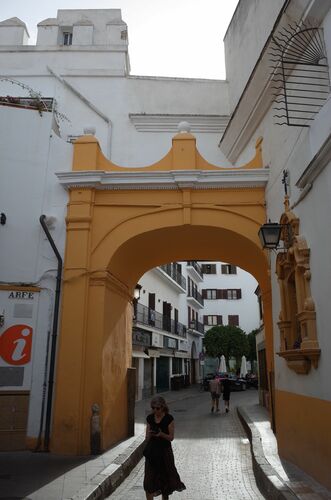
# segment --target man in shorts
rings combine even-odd
[[[212,414],[216,408],[216,412],[219,412],[219,401],[221,392],[221,388],[220,379],[217,377],[213,378],[215,379],[210,380],[209,384],[210,394],[211,392],[212,405],[211,410]]]

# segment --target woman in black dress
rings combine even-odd
[[[152,399],[151,404],[152,413],[147,416],[146,438],[148,439],[144,454],[146,459],[145,464],[144,489],[146,494],[146,499],[151,500],[155,497],[162,495],[162,499],[165,500],[175,491],[182,491],[186,489],[180,478],[175,465],[171,442],[174,438],[174,419],[170,414],[164,398],[160,396],[157,396]]]

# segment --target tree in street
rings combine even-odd
[[[236,367],[240,367],[241,358],[243,355],[247,356],[249,352],[249,347],[247,335],[245,333],[242,329],[236,326],[228,325],[222,325],[213,327],[205,333],[204,342],[206,353],[209,357],[217,358],[220,360],[221,356],[224,355],[228,364],[230,358],[236,358]]]
[[[259,331],[259,329],[254,329],[247,335],[248,343],[248,354],[247,358],[251,363],[251,365],[252,369],[254,365],[254,361],[255,363],[257,359],[256,338],[256,335]]]

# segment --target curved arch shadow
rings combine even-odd
[[[268,283],[268,264],[266,256],[259,246],[247,237],[232,230],[210,226],[199,226],[185,225],[187,226],[167,227],[148,231],[135,236],[123,243],[111,257],[108,268],[119,279],[133,288],[143,274],[149,270],[159,265],[175,261],[196,260],[223,261],[237,265],[254,276],[259,283],[261,288],[265,288]]]

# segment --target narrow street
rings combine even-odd
[[[249,441],[237,415],[236,406],[248,405],[257,403],[257,390],[249,390],[231,394],[231,412],[225,415],[223,403],[221,400],[221,412],[216,414],[210,412],[210,393],[202,392],[193,393],[193,397],[170,404],[170,413],[174,415],[176,430],[173,445],[177,469],[187,489],[183,492],[174,494],[170,497],[174,499],[191,500],[255,500],[264,498],[257,486],[254,478]],[[143,458],[129,476],[109,498],[123,500],[139,500],[145,498],[143,487],[144,460]],[[146,409],[146,404],[138,403],[137,413],[142,421]]]

